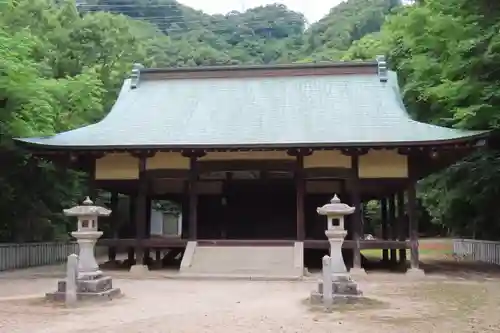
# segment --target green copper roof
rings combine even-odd
[[[118,98],[110,113],[99,123],[55,135],[51,137],[17,139],[21,142],[44,146],[39,148],[80,149],[160,148],[231,147],[289,147],[312,146],[339,147],[343,146],[420,145],[459,141],[483,135],[485,131],[468,131],[446,128],[418,122],[410,119],[402,103],[395,72],[388,72],[387,83],[377,75],[375,66],[374,74],[347,74],[212,78],[163,78],[154,76],[158,71],[150,71],[150,76],[140,80],[134,90],[131,86],[135,78],[125,80]],[[141,76],[147,76],[149,71],[145,70]]]

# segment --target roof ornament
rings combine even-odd
[[[140,70],[145,67],[143,65],[139,63],[135,63],[133,66],[130,78],[131,78],[131,89],[136,89],[139,83],[140,77]]]
[[[387,63],[384,55],[379,55],[375,57],[378,65],[378,75],[381,82],[387,82],[388,80],[388,72]]]

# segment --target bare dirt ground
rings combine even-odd
[[[315,277],[298,282],[220,281],[199,281],[158,278],[138,280],[117,278],[113,282],[126,293],[123,298],[92,306],[83,305],[75,310],[43,303],[40,299],[18,299],[19,296],[40,295],[55,288],[57,279],[37,276],[31,270],[21,274],[0,274],[0,332],[11,333],[23,332],[36,333],[88,332],[119,333],[218,332],[238,333],[243,332],[306,332],[311,333],[330,332],[383,333],[393,333],[440,332],[445,333],[500,332],[500,318],[497,314],[500,306],[500,277],[489,273],[445,276],[432,274],[417,280],[404,275],[374,273],[357,279],[366,296],[372,300],[371,304],[344,306],[329,312],[310,307],[305,300],[316,285]]]

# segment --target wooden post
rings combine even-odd
[[[144,225],[145,231],[145,238],[150,238],[151,232],[151,214],[152,200],[150,196],[148,196],[150,195],[146,196],[146,203],[145,216],[146,214],[145,221],[145,227]],[[143,253],[143,262],[147,263],[150,259],[150,248],[144,248]],[[149,182],[147,188],[149,189]]]
[[[118,203],[119,193],[115,191],[114,190],[111,194],[110,207],[112,211],[111,220],[112,238],[115,239],[119,239],[118,234],[119,230],[118,229],[119,225],[118,214]],[[109,247],[108,248],[108,259],[111,263],[112,262],[116,261],[117,248],[115,246],[111,246]]]
[[[408,202],[407,205],[407,210],[409,221],[410,244],[411,256],[411,269],[419,269],[419,263],[418,240],[418,221],[416,217],[416,194],[415,183],[411,182],[408,188],[407,197]]]
[[[136,210],[137,197],[134,193],[134,195],[130,194],[129,197],[129,230],[135,230],[135,234],[137,237],[137,230],[135,221],[136,217],[136,213],[137,209]],[[132,246],[127,249],[128,257],[128,262],[132,265],[134,265],[135,255],[135,248]]]
[[[189,240],[193,241],[197,239],[197,223],[198,197],[196,191],[196,183],[198,178],[197,157],[195,156],[189,156],[190,160],[189,181],[188,185],[189,207]]]
[[[144,250],[142,242],[146,236],[147,198],[148,184],[145,172],[146,170],[146,164],[147,156],[141,154],[138,159],[139,161],[138,165],[139,169],[138,189],[137,192],[135,212],[136,230],[136,239],[138,243],[136,247],[136,265],[144,265]]]
[[[390,224],[389,231],[390,229],[389,235],[391,240],[396,240],[396,222],[397,224],[396,215],[396,207],[395,196],[392,194],[389,198],[389,218]],[[390,249],[390,262],[394,264],[397,262],[397,250],[395,249]]]
[[[96,157],[93,156],[89,156],[88,165],[88,185],[89,197],[95,202],[97,202],[97,196],[98,192],[97,191],[95,177],[96,179]]]
[[[387,200],[388,199],[384,198],[380,200],[381,210],[381,227],[382,239],[384,240],[388,240],[388,213]],[[382,251],[382,259],[385,263],[389,261],[389,253],[388,249],[384,248]]]
[[[232,173],[230,172],[225,172],[225,179],[223,185],[223,191],[221,200],[225,200],[224,204],[222,206],[222,213],[220,226],[221,228],[220,232],[220,236],[223,240],[228,238],[228,229],[230,221],[229,222],[230,215],[228,209],[228,205],[227,199],[228,201],[228,195],[231,187],[232,177]]]
[[[296,190],[296,235],[298,241],[302,241],[306,238],[305,231],[305,215],[304,211],[305,199],[305,184],[303,163],[304,159],[304,154],[298,153],[296,157],[296,170],[295,174]]]
[[[404,192],[400,191],[397,194],[397,205],[398,219],[397,223],[398,227],[397,229],[398,233],[398,241],[406,241],[405,222],[406,221],[405,214],[405,201]],[[406,266],[406,248],[404,248],[399,250],[399,259],[401,265]]]
[[[352,226],[354,244],[353,251],[353,268],[361,268],[361,260],[360,245],[359,243],[362,230],[361,231],[362,226],[360,206],[361,206],[360,192],[359,183],[359,157],[356,153],[352,157],[352,175],[350,180],[351,182],[351,204],[355,209],[352,218],[353,224],[353,228]]]

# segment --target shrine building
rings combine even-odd
[[[230,262],[231,252],[246,256],[251,267],[276,266],[287,260],[297,274],[302,274],[306,253],[329,249],[325,233],[326,220],[315,211],[337,194],[342,201],[357,208],[346,222],[349,233],[344,245],[351,253],[348,265],[360,269],[364,264],[360,249],[383,249],[384,260],[406,261],[406,248],[411,250],[410,267],[419,268],[415,185],[417,181],[452,164],[486,143],[489,132],[452,129],[415,121],[408,115],[402,100],[396,73],[387,69],[384,59],[380,56],[377,61],[259,66],[243,66],[153,69],[135,66],[130,77],[125,80],[115,104],[105,118],[94,124],[47,137],[17,139],[17,144],[36,155],[89,173],[92,184],[91,197],[99,189],[111,192],[111,209],[116,210],[118,194],[129,197],[131,218],[122,221],[116,213],[110,220],[110,231],[98,243],[109,247],[111,260],[117,251],[128,251],[129,263],[141,266],[155,262],[148,256],[152,250],[157,252],[156,261],[160,260],[160,251],[177,249],[183,256],[181,269],[207,271],[219,261]],[[364,239],[362,205],[371,200],[381,200],[382,233],[374,239]],[[160,199],[178,202],[182,213],[173,221],[154,222],[151,201]]]

